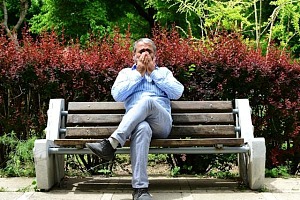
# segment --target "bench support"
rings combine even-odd
[[[252,124],[251,115],[251,110],[248,99],[235,99],[236,108],[238,109],[238,116],[237,114],[239,126],[241,127],[241,138],[243,138],[250,148],[250,153],[242,155],[240,154],[238,159],[239,163],[239,170],[243,181],[248,184],[251,189],[259,189],[263,187],[265,175],[265,167],[266,155],[265,138],[254,138],[254,129]]]
[[[213,147],[196,147],[198,148],[192,147],[171,148],[150,148],[149,150],[149,154],[218,154],[239,153],[244,153],[249,152],[250,148],[245,146],[243,147],[224,147],[220,149]],[[49,149],[49,154],[61,155],[68,154],[92,154],[92,153],[89,149],[85,148],[67,148],[57,147],[59,148],[54,147]],[[120,148],[115,152],[118,154],[129,154],[130,152],[130,148]]]
[[[249,187],[252,189],[259,189],[263,187],[265,176],[265,163],[266,159],[265,156],[266,152],[265,143],[265,139],[263,138],[254,138],[249,144],[250,148],[250,152],[248,164],[247,169],[248,167],[248,175]]]
[[[50,189],[56,184],[59,183],[64,176],[64,156],[62,155],[50,155],[49,152],[49,148],[53,147],[55,146],[53,142],[53,141],[45,139],[40,139],[35,141],[34,148],[34,152],[35,168],[36,172],[37,186],[39,189],[48,191]]]
[[[39,139],[35,141],[33,153],[34,153],[35,166],[37,183],[37,187],[42,190],[47,190],[51,189],[51,187],[60,182],[60,181],[64,176],[64,155],[50,155],[48,150],[52,147],[56,147],[53,141],[56,139],[60,138],[59,131],[62,125],[64,126],[63,120],[61,115],[61,111],[63,111],[65,107],[64,103],[64,99],[51,99],[49,104],[48,117],[46,132],[46,139]]]

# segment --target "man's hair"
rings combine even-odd
[[[136,47],[139,42],[150,43],[151,44],[155,54],[156,52],[156,45],[155,44],[151,39],[147,38],[140,38],[139,40],[135,41],[134,46],[133,52],[135,53],[136,51]]]

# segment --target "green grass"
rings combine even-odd
[[[266,169],[265,175],[267,176],[265,177],[278,178],[288,178],[292,176],[289,174],[289,170],[287,166],[281,166],[274,168],[270,169]]]

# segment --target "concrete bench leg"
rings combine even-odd
[[[64,176],[64,156],[62,155],[49,155],[48,152],[49,147],[53,147],[54,146],[53,141],[45,139],[39,139],[35,141],[33,153],[34,153],[35,168],[36,172],[37,188],[43,190],[47,191],[52,188],[55,184],[59,183]]]
[[[266,155],[265,138],[254,138],[254,129],[252,124],[251,115],[251,108],[249,104],[249,99],[236,99],[235,102],[236,108],[238,111],[237,117],[238,119],[238,127],[239,125],[241,130],[240,133],[240,137],[243,138],[245,142],[249,145],[250,149],[249,153],[242,156],[239,156],[239,160],[241,176],[246,184],[248,183],[251,189],[258,189],[263,187],[265,174],[265,153]],[[243,168],[245,165],[247,173],[244,173]],[[246,175],[244,175],[247,174],[247,178]]]
[[[251,142],[249,142],[250,149],[250,153],[249,158],[247,169],[248,169],[248,177],[249,187],[252,189],[258,189],[262,188],[264,184],[265,174],[265,168],[266,154],[265,139],[263,138],[253,138]]]

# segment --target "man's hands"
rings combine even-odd
[[[152,60],[151,54],[150,56],[149,52],[146,51],[141,54],[141,55],[137,60],[137,70],[143,77],[147,72],[150,75],[155,68],[155,56]]]

